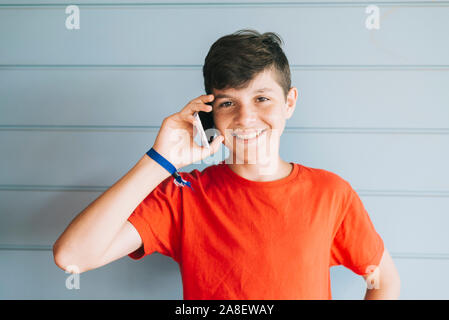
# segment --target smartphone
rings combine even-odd
[[[201,137],[202,145],[208,147],[209,147],[209,142],[210,144],[215,136],[216,135],[212,132],[215,130],[210,130],[206,133],[207,129],[214,129],[215,127],[213,119],[213,111],[209,112],[198,111],[200,112],[195,112],[194,115],[197,119],[198,123],[197,127],[199,131]],[[213,105],[212,101],[205,104],[207,104],[212,106]]]

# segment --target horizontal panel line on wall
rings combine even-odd
[[[38,192],[45,191],[65,191],[74,192],[72,191],[90,192],[95,191],[102,192],[106,191],[110,186],[80,186],[58,185],[23,185],[13,184],[15,185],[0,184],[0,191],[40,191]]]
[[[348,127],[300,127],[286,126],[284,131],[291,133],[320,133],[327,134],[331,133],[352,134],[356,133],[361,134],[428,134],[445,135],[449,134],[449,128],[402,128]],[[113,126],[73,125],[0,125],[0,131],[78,131],[87,132],[91,131],[104,132],[158,132],[160,128],[159,126],[123,126],[117,125]]]
[[[356,1],[352,2],[348,1],[322,2],[285,1],[281,2],[270,1],[264,2],[180,2],[152,2],[145,3],[133,2],[87,3],[75,4],[81,8],[86,7],[100,7],[104,8],[131,7],[294,7],[365,7],[369,5],[404,7],[432,7],[449,6],[449,1],[430,1],[372,1],[368,2],[360,1]],[[15,8],[56,7],[67,7],[69,3],[31,3],[17,4],[11,3],[9,4],[0,4],[0,8]]]
[[[396,259],[449,259],[449,254],[443,254],[421,253],[416,253],[394,252],[390,252],[391,256]],[[12,245],[0,244],[0,251],[53,251],[52,246],[48,245]]]
[[[7,251],[52,251],[52,246],[42,245],[6,245],[0,244],[0,250]]]
[[[67,191],[72,192],[76,191],[87,192],[104,192],[111,186],[87,186],[65,185],[31,185],[9,184],[0,184],[0,191],[52,191]],[[382,190],[378,190],[356,189],[356,191],[360,196],[373,197],[383,197],[387,196],[394,197],[449,197],[449,190],[390,190],[386,189]]]
[[[3,69],[60,69],[108,69],[156,69],[161,70],[165,69],[174,70],[197,70],[202,69],[203,65],[179,65],[173,64],[163,65],[141,64],[75,64],[71,65],[63,64],[0,64],[0,71]],[[321,70],[328,71],[353,70],[368,71],[391,70],[415,71],[419,70],[426,71],[449,71],[449,65],[290,65],[291,70]]]

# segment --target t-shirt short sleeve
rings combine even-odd
[[[179,188],[173,182],[174,178],[170,176],[160,183],[135,209],[127,220],[136,228],[142,240],[142,246],[138,249],[128,255],[131,259],[138,260],[154,252],[158,252],[167,256],[172,257],[175,261],[179,261],[178,259],[180,236],[180,205],[181,197]]]
[[[350,269],[358,275],[365,275],[373,271],[375,267],[379,265],[381,259],[384,251],[384,244],[382,239],[376,231],[372,222],[361,200],[358,195],[348,183],[346,183],[347,188],[346,199],[348,199],[343,205],[342,218],[336,219],[338,222],[337,230],[331,248],[331,253],[330,266],[338,265],[342,265]]]

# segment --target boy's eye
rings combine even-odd
[[[229,102],[225,102],[221,104],[220,103],[220,107],[225,106],[225,104],[230,103],[232,102],[227,101]]]
[[[227,101],[225,103],[224,101],[221,105],[220,103],[220,107],[225,107],[230,106],[226,104],[231,103],[233,102]],[[262,102],[263,102],[268,100],[270,100],[264,97],[260,97],[257,99],[266,99],[264,100],[258,100]]]

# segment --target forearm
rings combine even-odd
[[[78,215],[69,225],[57,240],[54,245],[53,250],[55,257],[66,264],[71,264],[79,266],[86,266],[102,255],[111,243],[135,208],[141,203],[150,192],[166,178],[170,175],[168,172],[152,159],[145,154],[133,168]]]
[[[365,295],[364,300],[395,300],[399,299],[400,289],[400,285],[395,283],[396,284],[389,284],[388,286],[384,286],[380,288],[376,289],[375,288],[371,289],[368,288]]]

